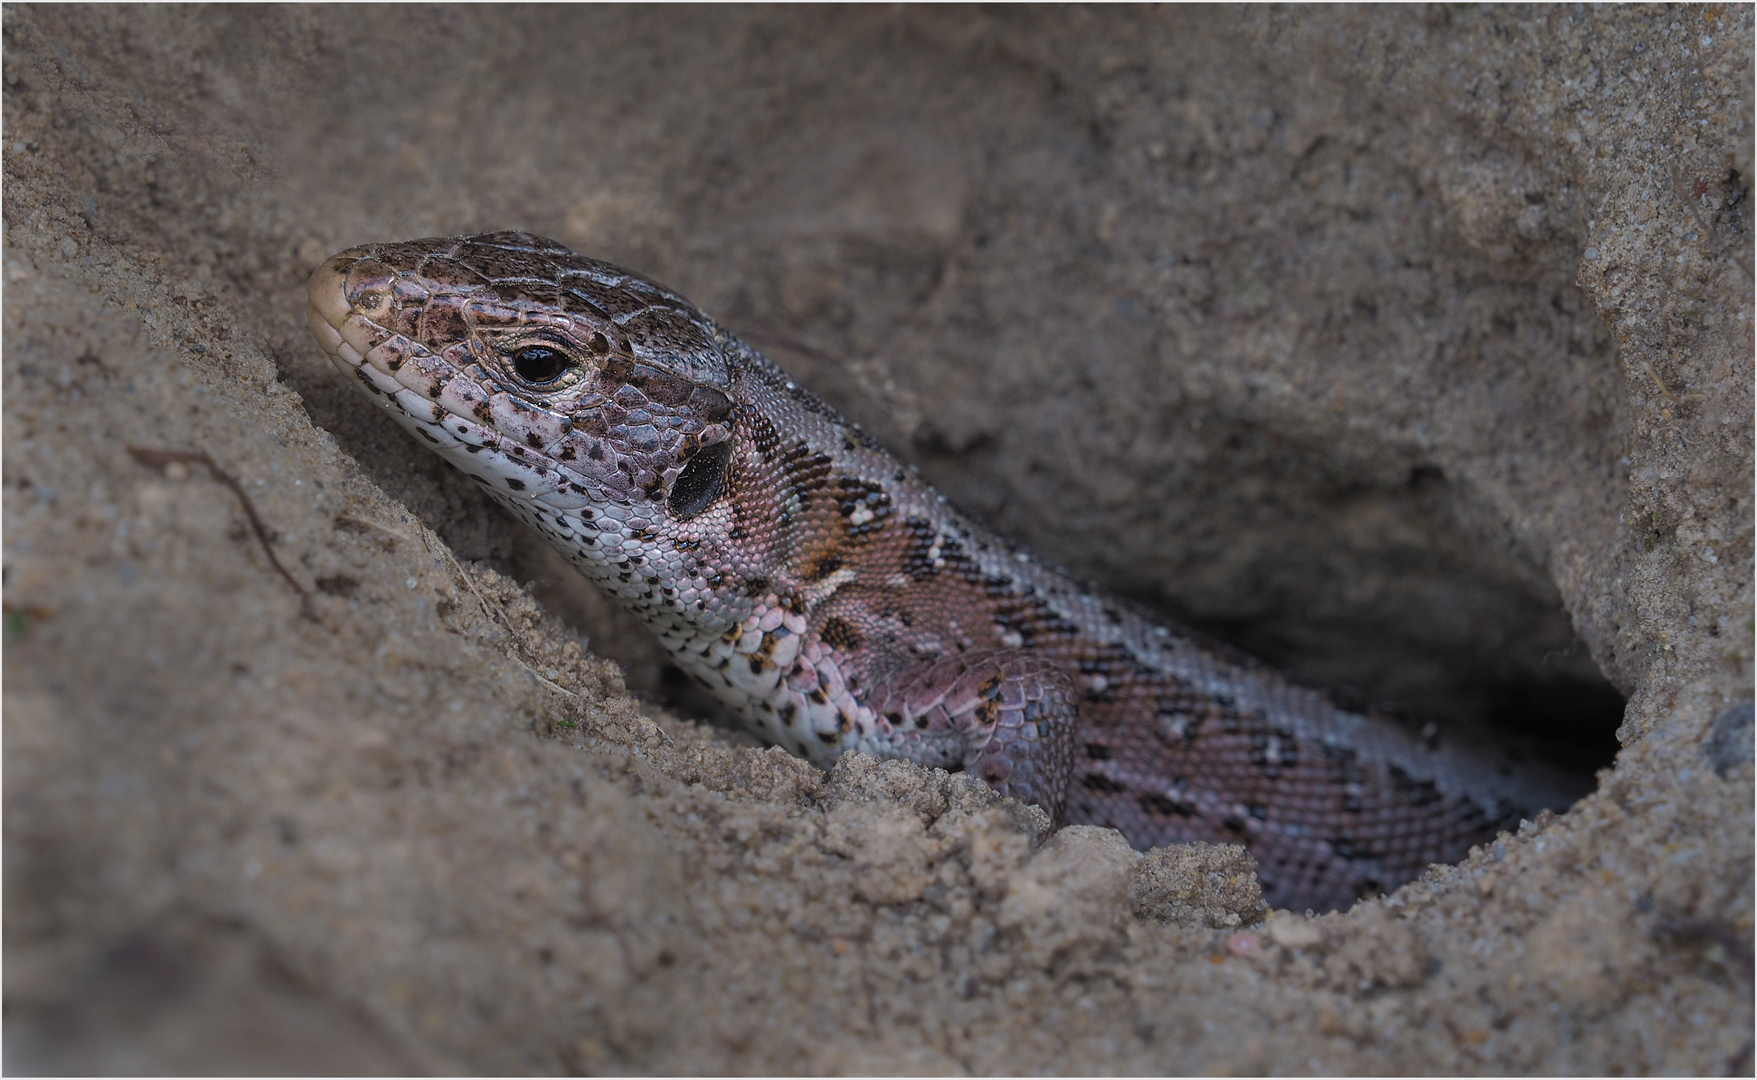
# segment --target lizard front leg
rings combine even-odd
[[[911,667],[875,685],[868,695],[869,707],[891,725],[891,749],[900,756],[926,761],[936,756],[930,748],[961,748],[960,763],[965,770],[983,779],[1000,794],[1042,806],[1059,823],[1073,768],[1073,748],[1078,719],[1072,680],[1056,664],[1019,650],[994,650],[960,654]]]

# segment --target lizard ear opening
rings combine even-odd
[[[717,444],[704,448],[688,461],[674,481],[667,505],[673,515],[679,520],[687,520],[704,510],[716,500],[722,488],[733,442],[728,439]]]

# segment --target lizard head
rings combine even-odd
[[[308,320],[325,352],[404,425],[510,505],[531,504],[536,513],[598,508],[684,523],[714,503],[724,484],[733,426],[732,376],[721,330],[685,300],[661,285],[528,233],[496,233],[357,246],[332,257],[314,272],[308,286]]]

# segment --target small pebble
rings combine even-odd
[[[1262,938],[1256,933],[1240,931],[1229,935],[1226,942],[1227,949],[1234,956],[1240,958],[1248,958],[1259,952],[1262,946]]]

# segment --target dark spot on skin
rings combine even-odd
[[[748,597],[759,597],[768,591],[770,584],[768,578],[758,577],[747,580],[744,594]]]
[[[1441,802],[1442,797],[1433,781],[1417,781],[1404,770],[1393,765],[1390,769],[1390,777],[1394,788],[1408,805],[1415,808],[1421,808]]]
[[[792,702],[788,702],[779,709],[778,714],[782,721],[790,727],[793,722],[797,713],[797,708]]]
[[[1124,791],[1123,786],[1108,777],[1101,774],[1094,773],[1084,777],[1081,782],[1083,786],[1089,790],[1105,794],[1117,794]]]
[[[763,657],[759,656],[752,656],[749,660],[749,666],[752,673],[760,675],[767,665]]]
[[[827,732],[821,731],[816,733],[819,740],[827,745],[836,745],[839,741],[839,735],[834,732]]]
[[[864,640],[851,621],[838,616],[826,620],[820,632],[821,641],[830,647],[844,651],[852,651],[858,649]]]
[[[704,449],[688,461],[673,484],[667,504],[671,512],[678,520],[688,520],[712,505],[721,493],[731,452],[731,441],[727,440]]]
[[[505,481],[506,486],[511,490],[516,491],[523,491],[527,488],[524,481],[508,477]]]
[[[544,445],[535,432],[529,432],[526,437],[526,443],[530,448],[541,450]]]
[[[839,553],[832,551],[822,555],[814,561],[805,574],[805,581],[813,583],[824,580],[841,567],[843,560]]]
[[[1099,743],[1088,743],[1084,748],[1089,759],[1096,760],[1107,760],[1111,758],[1111,753],[1109,747]]]
[[[1143,811],[1151,815],[1166,816],[1191,817],[1190,809],[1162,795],[1155,793],[1148,793],[1140,796],[1138,802]]]

